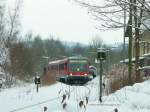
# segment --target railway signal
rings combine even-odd
[[[99,60],[100,64],[100,72],[99,70],[100,74],[99,78],[100,77],[99,79],[99,85],[100,83],[99,87],[100,85],[99,97],[99,101],[102,102],[102,77],[103,69],[102,64],[104,60],[105,62],[106,58],[106,50],[103,48],[98,48],[97,51],[97,59]]]
[[[40,78],[36,73],[35,79],[35,83],[37,86],[37,93],[38,91],[38,87],[40,83],[41,85],[41,81]]]
[[[97,54],[97,59],[99,59],[101,61],[106,60],[106,50],[104,49],[99,49],[98,47]]]

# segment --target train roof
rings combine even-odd
[[[68,61],[68,58],[64,58],[66,59],[62,59],[51,61],[48,63],[50,64],[63,63]]]
[[[51,65],[59,63],[63,63],[68,61],[71,60],[76,60],[80,59],[84,60],[88,60],[88,58],[80,56],[71,56],[73,57],[69,57],[62,59],[51,61],[48,63]]]
[[[79,59],[88,60],[88,58],[87,57],[77,56],[71,56],[73,57],[68,57],[68,59],[73,59],[78,60]]]

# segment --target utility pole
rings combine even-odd
[[[136,77],[136,81],[139,82],[140,81],[140,77],[139,64],[139,51],[140,53],[139,48],[139,33],[138,22],[137,15],[138,17],[137,12],[137,8],[135,5],[133,9],[134,9],[134,17],[135,31],[135,67]],[[136,0],[134,0],[134,4],[136,4]]]
[[[125,61],[125,55],[126,43],[125,38],[126,40],[126,34],[125,36],[126,32],[126,3],[124,6],[124,32],[123,45],[123,53],[122,51],[123,57],[123,61]]]
[[[100,74],[99,79],[100,77],[99,82],[100,86],[99,84],[100,88],[100,91],[99,96],[100,94],[99,99],[99,101],[102,102],[102,75],[103,71],[102,64],[102,60],[100,58]]]
[[[139,20],[137,18],[136,16],[137,16],[137,7],[135,5],[134,8],[134,12],[135,14],[133,15],[136,15],[134,18],[135,22],[135,56],[136,64],[135,62],[136,66],[135,64],[136,72],[136,81],[139,82],[140,80],[140,76],[139,65],[140,67],[139,63],[140,49],[140,44],[139,46],[140,38],[140,29],[139,29],[141,25],[141,21],[143,16],[143,9],[140,9]],[[144,7],[145,0],[142,0],[141,7]],[[134,4],[136,4],[136,0],[134,0]]]
[[[99,89],[100,87],[99,94],[99,101],[102,102],[102,79],[103,73],[103,69],[102,64],[103,66],[103,61],[106,60],[106,50],[105,50],[102,48],[98,48],[97,51],[97,59],[99,60],[100,64],[100,68],[99,73],[100,71],[99,80]]]
[[[129,27],[128,25],[129,31],[129,46],[128,55],[129,59],[128,68],[128,72],[129,84],[132,85],[132,78],[131,80],[132,76],[131,78],[132,70],[132,37],[133,39],[132,32],[132,15],[133,11],[132,6],[133,1],[132,3],[133,0],[130,0],[130,4],[129,15]]]

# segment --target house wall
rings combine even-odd
[[[145,54],[150,53],[150,31],[147,31],[141,34],[140,47],[140,56],[143,56]],[[133,52],[132,56],[135,57],[135,41],[133,41]]]

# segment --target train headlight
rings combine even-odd
[[[87,74],[84,74],[84,76],[87,76]]]
[[[72,73],[70,73],[70,76],[72,76]]]

